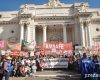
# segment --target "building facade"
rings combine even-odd
[[[10,42],[20,42],[23,40],[27,40],[25,41],[31,42],[32,40],[36,40],[36,44],[41,46],[42,45],[43,47],[44,42],[58,41],[64,42],[66,43],[71,42],[74,44],[72,45],[77,45],[82,46],[80,45],[86,46],[99,45],[100,39],[100,8],[89,8],[89,4],[86,2],[77,3],[71,4],[66,4],[62,3],[58,0],[49,0],[49,2],[45,4],[41,5],[28,4],[22,5],[21,6],[19,11],[10,11],[0,12],[0,40],[4,40]],[[5,43],[5,47],[6,49],[6,45]]]

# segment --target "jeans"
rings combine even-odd
[[[3,74],[0,74],[0,80],[4,79],[3,78]]]
[[[85,77],[85,74],[81,74],[81,80],[92,80],[91,77]]]
[[[5,80],[9,80],[10,74],[10,72],[6,72],[5,70],[4,74],[5,76]]]
[[[73,67],[72,69],[73,65],[74,64],[68,63],[68,70],[71,70],[72,71]]]

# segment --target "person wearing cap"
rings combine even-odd
[[[12,70],[11,61],[12,58],[9,56],[8,57],[7,55],[6,60],[4,64],[4,70],[5,80],[9,80],[10,74]]]
[[[91,76],[87,76],[94,73],[93,72],[94,66],[92,61],[88,58],[87,59],[88,54],[87,53],[83,53],[83,57],[80,62],[79,68],[81,72],[81,76],[82,80],[92,80],[92,77]]]

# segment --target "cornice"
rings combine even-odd
[[[19,22],[19,24],[23,26],[24,24],[29,25],[31,25],[31,22],[27,21],[25,22]]]
[[[92,12],[78,12],[78,13],[74,15],[74,17],[78,17],[85,16],[92,17],[93,16]]]
[[[48,16],[44,17],[46,16],[41,17],[39,16],[40,17],[35,17],[35,20],[63,20],[70,19],[68,20],[73,19],[75,18],[72,16],[64,16],[60,17],[56,16]]]
[[[1,20],[0,25],[9,24],[19,24],[19,22],[17,21],[2,21]]]
[[[92,21],[90,22],[100,22],[100,17],[99,19],[95,18],[94,18],[90,20]]]
[[[20,14],[19,13],[18,18],[28,18],[32,17],[32,14]]]

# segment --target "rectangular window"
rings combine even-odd
[[[0,15],[0,19],[2,16],[3,15]]]

